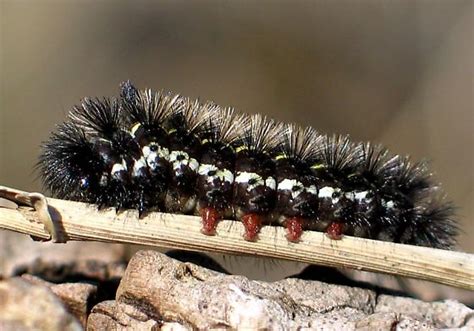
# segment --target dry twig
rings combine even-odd
[[[56,242],[77,241],[98,241],[114,243],[129,243],[176,248],[195,251],[211,251],[230,254],[262,256],[336,267],[345,267],[427,280],[466,289],[474,290],[474,255],[466,253],[391,243],[347,236],[338,241],[329,240],[323,233],[306,231],[298,244],[286,241],[284,227],[263,227],[257,242],[247,242],[242,238],[243,226],[239,222],[224,221],[219,224],[218,235],[211,237],[200,234],[201,223],[199,217],[161,213],[152,213],[140,220],[135,211],[125,211],[118,214],[113,209],[100,211],[93,206],[77,202],[47,198],[37,193],[28,193],[0,186],[0,197],[36,207],[0,208],[0,228],[22,233],[45,240],[52,240]]]

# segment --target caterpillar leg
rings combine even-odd
[[[255,213],[251,213],[243,216],[242,217],[242,221],[244,225],[245,228],[244,239],[248,241],[256,241],[258,238],[258,233],[259,233],[263,223],[263,216]]]
[[[201,209],[201,213],[202,223],[201,233],[205,234],[206,235],[212,236],[216,234],[216,229],[218,222],[222,219],[222,215],[214,208],[210,207],[206,207],[206,208]]]
[[[334,221],[330,223],[326,230],[326,234],[330,239],[334,240],[338,240],[342,239],[343,233],[343,223],[336,221]]]
[[[285,222],[285,226],[287,230],[286,238],[291,242],[298,242],[303,232],[304,219],[301,217],[291,217],[293,218],[288,218]]]

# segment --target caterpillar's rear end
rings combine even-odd
[[[241,114],[231,108],[223,108],[211,102],[204,103],[168,93],[149,90],[139,91],[128,81],[122,84],[120,96],[112,99],[86,99],[70,113],[69,117],[44,144],[39,163],[45,185],[55,196],[119,209],[137,209],[141,216],[150,211],[192,214],[202,216],[202,233],[212,236],[220,219],[227,218],[242,222],[245,227],[244,239],[251,241],[257,240],[260,228],[265,225],[286,226],[288,240],[297,242],[305,230],[324,231],[333,241],[348,235],[402,243],[448,249],[454,247],[457,228],[451,204],[445,200],[424,163],[414,163],[407,158],[391,154],[381,146],[365,143],[354,143],[346,136],[325,136],[313,129],[280,123],[260,115]]]

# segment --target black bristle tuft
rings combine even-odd
[[[122,122],[122,118],[119,106],[116,100],[112,100],[105,98],[101,100],[99,99],[91,99],[87,98],[82,101],[81,106],[76,106],[70,113],[69,115],[71,122],[80,127],[88,134],[99,135],[110,139],[117,131],[121,129]]]
[[[43,144],[43,151],[38,164],[42,177],[44,185],[56,196],[60,198],[95,203],[97,202],[97,194],[98,178],[100,178],[104,165],[94,149],[93,145],[87,138],[84,130],[73,123],[66,122],[58,127],[56,132],[51,136],[50,140]]]

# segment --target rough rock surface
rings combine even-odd
[[[188,263],[179,262],[155,251],[140,251],[131,259],[117,292],[116,301],[93,309],[88,325],[89,329],[99,329],[98,322],[108,318],[109,322],[124,327],[140,322],[142,327],[149,326],[150,321],[177,323],[184,329],[257,329],[280,330],[295,329],[306,330],[377,330],[408,329],[429,330],[435,328],[458,328],[469,325],[474,326],[474,319],[472,310],[454,301],[427,303],[418,300],[379,295],[370,290],[296,279],[287,279],[271,283],[250,280],[241,276],[229,276]],[[131,319],[126,322],[125,314]]]
[[[228,330],[431,330],[440,329],[467,330],[474,329],[474,311],[456,301],[428,302],[378,293],[374,290],[351,286],[335,285],[318,281],[290,278],[274,282],[254,281],[242,276],[230,275],[205,268],[189,262],[181,262],[155,251],[138,251],[130,261],[126,270],[114,263],[90,262],[69,263],[63,266],[54,263],[32,264],[24,270],[38,276],[25,275],[0,281],[0,330],[82,330],[205,330],[211,329]],[[325,273],[324,268],[310,268],[311,273]],[[120,285],[108,286],[108,281],[120,279]],[[49,278],[58,284],[43,280]]]
[[[19,278],[14,278],[0,282],[0,330],[4,331],[11,330],[43,330],[60,331],[64,330],[68,331],[83,330],[80,322],[71,314],[67,310],[59,298],[46,286],[34,284],[26,280]]]
[[[117,301],[111,300],[109,301],[105,301],[98,304],[93,308],[89,317],[87,330],[124,330],[128,329],[139,330],[159,330],[162,324],[159,320],[155,320],[151,318],[146,314],[142,312],[134,306],[116,302]]]
[[[55,284],[45,281],[40,278],[26,274],[21,277],[27,281],[33,284],[46,286],[57,296],[58,296],[65,305],[69,312],[79,320],[83,326],[86,326],[87,319],[90,308],[95,302],[97,294],[97,286],[92,284],[82,283],[71,283]]]
[[[81,330],[85,328],[91,308],[99,302],[114,298],[117,287],[125,269],[125,263],[96,261],[92,260],[86,261],[79,260],[61,263],[57,261],[46,262],[42,260],[34,260],[31,264],[22,266],[15,271],[22,277],[8,278],[0,283],[0,330],[67,330],[69,326],[64,326],[62,319],[68,320],[75,316],[75,324],[71,328],[75,330]],[[50,310],[55,313],[50,315]],[[54,320],[59,318],[60,322]]]

